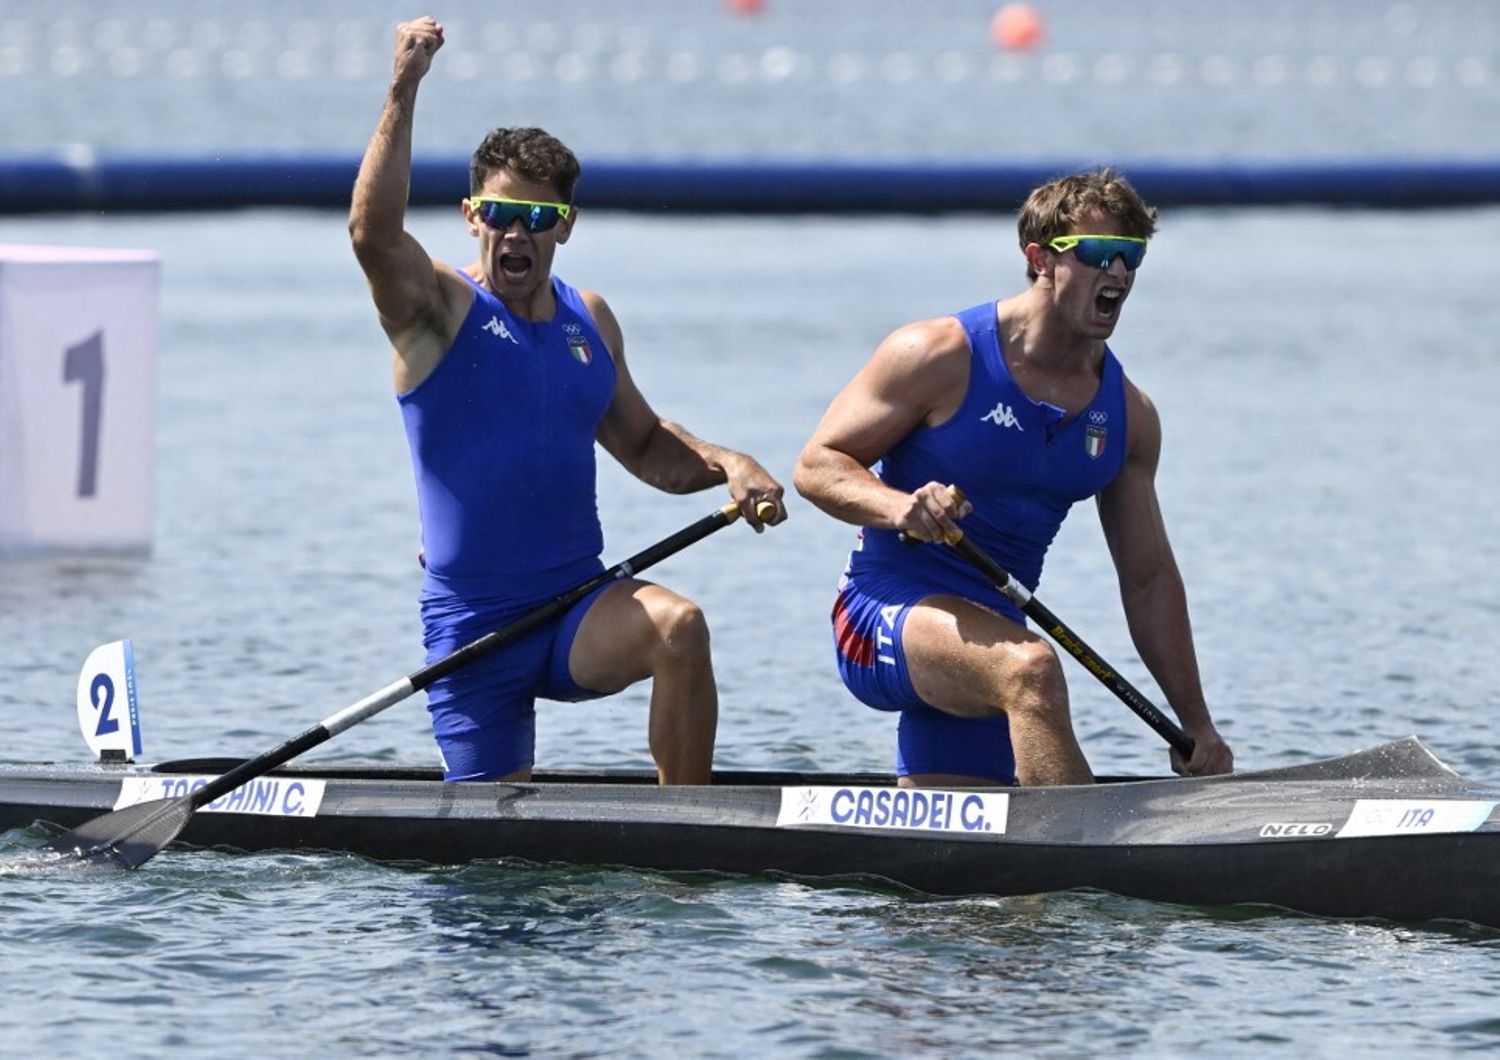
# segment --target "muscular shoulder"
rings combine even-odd
[[[612,356],[618,360],[623,349],[623,335],[618,321],[604,298],[595,291],[579,288],[578,293]]]
[[[1162,427],[1158,410],[1148,395],[1127,377],[1124,381],[1124,399],[1127,413],[1128,433],[1127,459],[1146,461],[1151,466],[1155,465],[1160,452]]]
[[[907,367],[926,368],[938,367],[945,361],[969,358],[969,348],[967,336],[961,323],[952,316],[918,321],[904,325],[888,335],[877,348],[876,356]]]
[[[895,330],[880,343],[871,362],[871,369],[881,380],[902,385],[928,397],[929,408],[947,404],[956,392],[960,401],[968,380],[970,351],[967,335],[961,323],[954,317],[942,317],[910,323]]]

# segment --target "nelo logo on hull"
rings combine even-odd
[[[1260,838],[1301,838],[1325,836],[1333,831],[1332,823],[1320,822],[1276,822],[1264,825],[1259,832]]]

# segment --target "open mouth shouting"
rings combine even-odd
[[[531,274],[534,263],[532,256],[524,252],[513,251],[501,253],[499,260],[500,270],[507,284],[523,284]]]
[[[1100,289],[1096,296],[1094,304],[1095,313],[1098,318],[1112,323],[1117,320],[1126,294],[1126,288],[1118,286],[1107,286]]]

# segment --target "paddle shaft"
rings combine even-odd
[[[271,770],[362,721],[389,708],[448,675],[555,620],[595,590],[612,581],[629,578],[732,523],[739,515],[737,506],[730,503],[637,554],[578,585],[498,630],[491,631],[440,659],[334,713],[297,736],[245,762],[204,785],[188,796],[193,811]]]
[[[1141,718],[1186,760],[1191,758],[1194,746],[1192,739],[1127,680],[1106,663],[1088,644],[1044,605],[1023,585],[997,563],[979,546],[962,534],[946,541],[950,546],[984,574],[1015,604]]]

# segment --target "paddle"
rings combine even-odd
[[[148,801],[100,816],[50,842],[46,848],[57,853],[128,868],[139,867],[175,839],[198,809],[351,727],[396,704],[451,673],[554,620],[593,591],[609,582],[631,577],[732,523],[739,516],[737,505],[729,504],[626,560],[576,586],[503,627],[482,636],[442,658],[344,708],[295,737],[242,764],[185,796]],[[762,501],[756,510],[764,519],[775,513],[770,501]]]
[[[1000,591],[1129,707],[1186,760],[1192,757],[1194,741],[1127,680],[1106,663],[1089,645],[1044,605],[1022,584],[965,535],[961,529],[945,537],[945,542],[990,579]],[[949,486],[954,499],[962,503],[965,498],[958,486]],[[908,543],[917,542],[903,533],[902,539]]]

